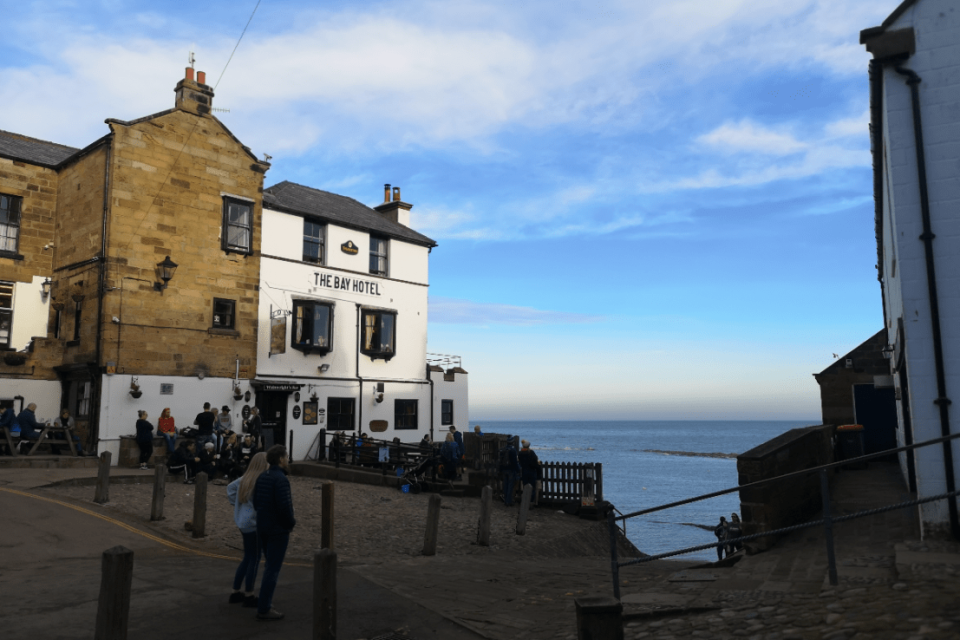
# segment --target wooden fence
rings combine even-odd
[[[549,462],[541,461],[542,475],[542,485],[539,499],[541,503],[561,503],[573,501],[580,502],[584,495],[592,493],[596,502],[603,501],[602,463],[579,463]]]

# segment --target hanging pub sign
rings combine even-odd
[[[285,353],[286,347],[286,329],[287,319],[285,314],[281,314],[270,319],[270,351],[269,355],[280,354]]]
[[[341,245],[341,250],[345,253],[350,255],[354,255],[358,254],[359,250],[357,246],[353,242],[349,240]]]

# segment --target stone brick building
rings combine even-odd
[[[203,74],[190,68],[176,86],[174,108],[131,121],[107,119],[109,133],[82,150],[0,131],[0,348],[6,350],[0,365],[0,402],[19,410],[35,401],[39,418],[53,419],[62,407],[70,410],[86,449],[118,452],[120,436],[133,434],[138,410],[146,410],[153,421],[168,406],[180,427],[191,425],[204,402],[227,407],[237,424],[248,413],[251,402],[277,404],[276,389],[266,396],[263,381],[258,382],[258,335],[261,359],[270,356],[270,314],[261,298],[263,282],[261,247],[265,174],[271,165],[257,158],[211,112],[213,93]],[[271,195],[277,224],[297,226],[293,236],[278,235],[271,248],[271,284],[286,289],[301,287],[304,274],[323,266],[342,272],[363,273],[376,289],[399,297],[386,313],[402,308],[399,330],[410,335],[401,357],[389,366],[371,364],[380,374],[415,381],[412,386],[434,389],[426,373],[426,256],[436,243],[408,228],[410,204],[388,202],[376,210],[330,193],[326,202],[351,202],[350,210],[339,216],[336,207],[304,207],[278,196],[286,184],[294,191],[324,193],[283,182]],[[299,252],[305,223],[330,233],[330,240],[349,233],[365,254],[353,264],[330,262]],[[349,376],[361,397],[363,371],[350,366],[360,338],[335,349],[335,378]],[[306,383],[320,389],[316,365],[287,368]],[[386,266],[389,247],[391,271],[368,270],[365,253],[375,250]],[[294,285],[276,279],[282,265],[294,261],[307,266],[288,271],[299,279]],[[465,390],[459,410],[466,421]],[[314,297],[305,291],[298,305]],[[340,338],[351,337],[345,324]]]

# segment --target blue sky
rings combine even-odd
[[[470,375],[471,416],[476,419],[819,419],[819,390],[812,376],[882,327],[876,270],[868,122],[867,55],[858,43],[859,30],[880,24],[897,2],[790,0],[675,0],[671,2],[303,2],[263,0],[229,66],[227,61],[256,1],[191,3],[110,1],[4,3],[6,37],[0,43],[0,83],[7,89],[0,128],[79,147],[105,134],[105,117],[130,119],[169,108],[190,49],[216,89],[218,115],[255,153],[273,156],[267,184],[290,180],[378,204],[384,182],[402,186],[403,199],[413,204],[413,226],[440,242],[431,257],[430,351],[460,355]]]

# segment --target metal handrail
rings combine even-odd
[[[830,584],[835,587],[838,583],[833,545],[832,523],[844,521],[931,502],[958,497],[959,490],[849,514],[835,518],[831,517],[828,476],[828,470],[940,443],[960,438],[960,433],[942,437],[827,464],[745,484],[740,486],[626,514],[614,515],[614,509],[607,514],[610,537],[611,569],[613,581],[614,597],[619,600],[620,596],[619,568],[622,567],[713,548],[718,548],[740,542],[817,526],[824,525]],[[630,518],[727,494],[744,489],[807,475],[819,472],[824,517],[817,520],[740,537],[620,562],[617,557],[616,540],[618,521],[622,521],[625,536],[626,521]]]

